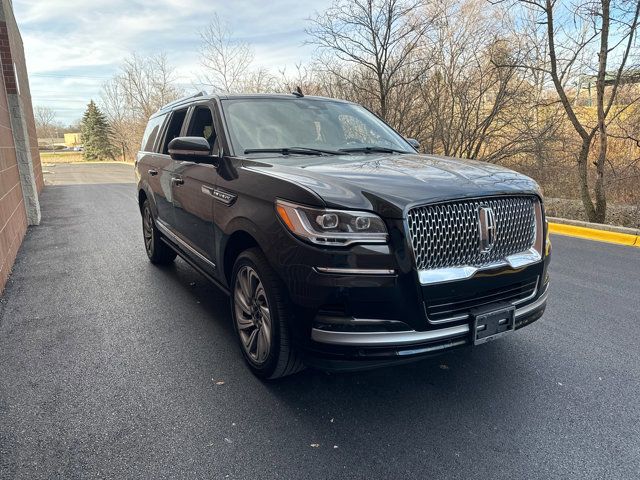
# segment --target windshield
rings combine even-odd
[[[260,154],[259,150],[280,150],[282,154],[302,153],[300,149],[314,149],[319,154],[337,152],[367,151],[371,148],[386,149],[403,153],[415,153],[405,140],[369,111],[358,105],[334,101],[299,98],[283,99],[265,98],[248,98],[244,99],[223,100],[223,107],[235,154]]]

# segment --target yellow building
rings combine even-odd
[[[68,147],[74,147],[78,146],[82,144],[81,138],[81,134],[79,133],[65,133],[64,136],[64,144]]]

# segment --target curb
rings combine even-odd
[[[547,217],[549,224],[549,229],[550,233],[574,237],[603,242],[640,248],[640,230],[630,228],[591,223],[582,221],[551,217]]]

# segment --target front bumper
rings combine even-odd
[[[386,346],[403,347],[409,345],[431,344],[458,339],[470,338],[470,324],[464,324],[427,331],[370,332],[329,331],[312,327],[311,338],[314,342],[325,344],[357,347]],[[530,323],[532,317],[543,312],[546,306],[548,292],[548,288],[533,302],[515,310],[516,329]]]
[[[529,294],[521,296],[519,301],[511,303],[516,307],[516,330],[542,317],[546,305],[548,282],[547,270],[550,259],[549,255],[530,265],[512,265],[507,263],[475,272],[468,278],[448,282],[422,283],[403,233],[403,224],[399,222],[390,227],[390,245],[358,245],[344,249],[321,248],[304,243],[288,235],[283,235],[271,245],[279,245],[267,256],[287,287],[296,314],[291,326],[294,342],[305,358],[307,364],[326,369],[355,370],[415,360],[451,349],[471,344],[471,316],[460,312],[447,313],[447,302],[472,303],[487,306],[504,302],[504,298],[495,299],[496,292],[512,289],[515,285],[530,288]]]
[[[436,343],[469,337],[469,324],[465,323],[461,325],[420,332],[414,330],[395,332],[337,332],[311,328],[311,341],[332,345],[342,345],[356,347],[385,347],[389,346],[400,347],[408,345]],[[548,287],[535,301],[516,310],[516,329],[532,322],[531,318],[544,312],[547,303]]]
[[[343,371],[358,371],[390,365],[409,363],[440,354],[453,349],[472,346],[472,341],[469,323],[425,332],[412,331],[408,332],[329,332],[313,329],[312,334],[313,342],[324,347],[313,352],[307,352],[306,361],[309,365],[326,370]],[[542,316],[546,308],[548,288],[533,302],[516,310],[516,330],[534,322]]]

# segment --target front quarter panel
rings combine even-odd
[[[277,217],[275,206],[276,199],[280,198],[303,204],[324,207],[322,200],[314,193],[304,187],[244,166],[242,160],[228,157],[221,160],[224,164],[220,167],[216,190],[236,197],[230,204],[219,200],[214,203],[214,224],[216,239],[217,257],[222,266],[219,270],[220,280],[226,282],[223,274],[231,267],[224,264],[224,254],[229,245],[229,239],[235,232],[246,232],[254,238],[269,260],[277,258],[279,238],[285,232]]]

